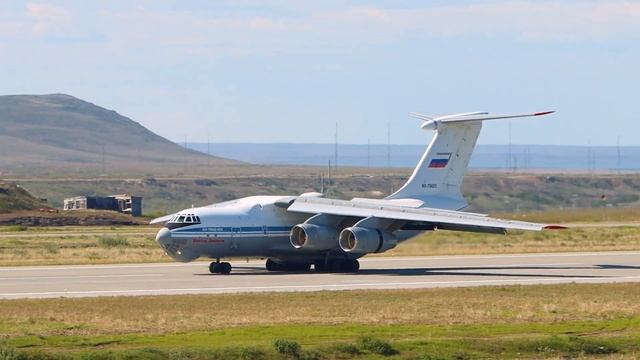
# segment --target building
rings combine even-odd
[[[87,209],[106,210],[116,211],[134,216],[142,216],[142,197],[140,197],[123,194],[121,195],[113,195],[104,197],[94,196],[80,196],[64,199],[64,210],[83,210]]]

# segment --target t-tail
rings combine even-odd
[[[463,197],[460,190],[465,173],[484,120],[505,119],[546,115],[554,112],[552,111],[527,114],[493,115],[486,112],[475,112],[435,117],[414,113],[410,115],[424,121],[421,128],[427,130],[435,130],[436,133],[409,179],[399,190],[387,197],[387,199],[416,199],[423,202],[423,207],[429,207],[453,210],[459,210],[466,207],[467,203]]]

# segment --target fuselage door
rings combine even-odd
[[[230,249],[234,249],[233,250],[238,248],[238,240],[241,229],[240,227],[232,227],[231,230],[231,236],[230,245]]]

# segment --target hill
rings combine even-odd
[[[0,96],[0,172],[16,175],[53,174],[127,174],[132,172],[136,174],[155,173],[157,169],[179,166],[187,161],[194,163],[204,163],[212,165],[232,165],[240,162],[211,156],[186,149],[150,131],[138,123],[114,111],[103,108],[71,96],[62,94],[50,95],[18,95]]]
[[[41,201],[32,196],[28,191],[17,185],[5,183],[0,181],[0,214],[16,211],[34,210],[39,209],[42,205]]]

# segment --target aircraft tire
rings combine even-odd
[[[354,260],[346,260],[344,264],[345,272],[351,273],[355,273],[359,271],[359,269],[360,265],[358,260],[356,259],[352,259]]]
[[[325,261],[321,260],[314,263],[314,268],[315,272],[322,273],[328,272],[327,271],[327,267]]]
[[[355,259],[351,260],[330,260],[327,264],[323,261],[319,261],[314,264],[314,268],[316,272],[323,273],[354,273],[359,271],[359,261]]]
[[[282,270],[282,266],[274,261],[270,259],[267,259],[265,265],[266,270],[271,272],[274,271],[280,271]]]
[[[216,262],[211,262],[209,266],[209,270],[211,274],[219,273],[220,271],[220,263]]]
[[[310,271],[311,264],[296,264],[292,266],[291,265],[291,270],[294,271],[306,272]]]
[[[230,263],[226,262],[223,262],[219,264],[219,272],[222,274],[228,274],[232,271],[232,267]]]
[[[310,270],[311,264],[309,263],[305,263],[301,264],[297,263],[279,263],[267,258],[265,265],[266,270],[271,272],[272,271],[281,271],[302,272],[306,272]]]

